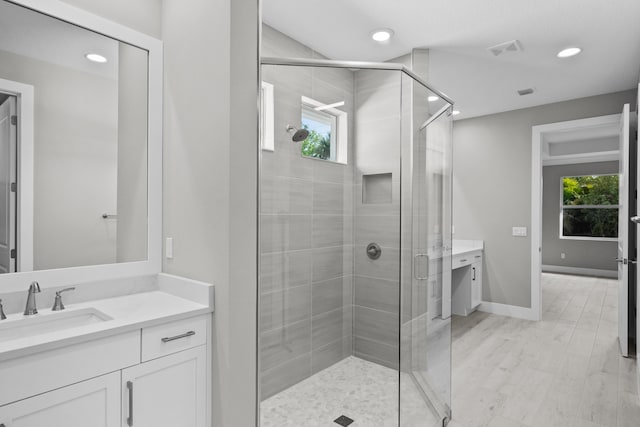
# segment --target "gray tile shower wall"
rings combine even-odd
[[[395,369],[399,368],[400,238],[400,142],[401,132],[401,74],[393,71],[374,71],[360,70],[355,73],[356,128],[355,133],[354,244],[354,355]],[[386,203],[366,203],[363,197],[365,175],[391,174],[391,194]],[[373,260],[367,256],[366,248],[369,243],[377,243],[383,249],[380,258]]]
[[[267,398],[352,354],[353,340],[353,179],[354,175],[353,158],[354,75],[352,71],[301,67],[263,66],[261,79],[274,85],[275,146],[273,151],[262,150],[261,184],[260,239],[261,262],[260,273],[260,357],[261,399]],[[300,128],[302,95],[327,104],[344,100],[349,120],[348,160],[347,165],[301,157],[300,143],[294,143],[284,128],[289,124]],[[322,58],[319,54],[269,27],[263,26],[263,56]]]

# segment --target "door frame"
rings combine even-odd
[[[618,124],[622,114],[609,115],[532,126],[532,164],[531,199],[531,306],[529,314],[529,319],[538,321],[542,319],[542,291],[541,284],[542,262],[542,189],[543,168],[542,159],[543,138],[546,134],[608,125]],[[585,158],[584,161],[598,161],[595,159]]]
[[[17,132],[17,175],[18,189],[16,203],[17,210],[16,219],[17,272],[33,271],[34,186],[34,87],[26,84],[0,78],[0,92],[17,97],[17,104],[16,113],[18,117]]]

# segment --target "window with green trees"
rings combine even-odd
[[[619,200],[618,195],[619,187],[618,175],[591,175],[589,176],[580,176],[562,177],[562,192],[561,237],[576,238],[618,238],[618,218]]]
[[[325,160],[336,160],[336,131],[337,120],[336,116],[322,111],[317,111],[313,108],[304,104],[302,107],[302,124],[303,128],[309,131],[309,136],[301,143],[301,151],[303,156]]]

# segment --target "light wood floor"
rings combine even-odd
[[[537,426],[554,427],[640,426],[640,407],[636,379],[636,360],[620,357],[617,342],[617,284],[614,280],[551,274],[543,274],[543,322],[532,322],[476,312],[467,318],[457,317],[453,320],[453,355],[452,398],[453,418],[450,427],[469,427],[478,426],[501,427]]]

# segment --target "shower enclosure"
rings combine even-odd
[[[260,423],[261,427],[351,425],[372,427],[403,426],[428,427],[446,425],[450,417],[451,388],[451,164],[452,102],[401,64],[346,62],[306,59],[262,58],[259,248],[259,379]]]

